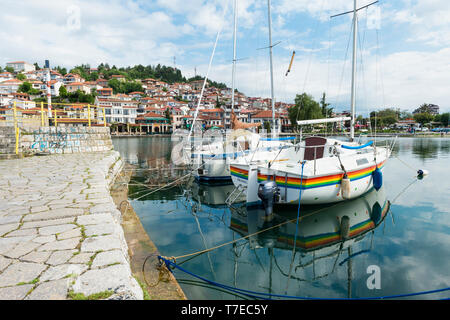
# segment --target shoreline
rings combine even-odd
[[[448,133],[440,134],[442,133],[435,133],[429,132],[431,133],[418,133],[414,134],[410,133],[380,133],[375,135],[373,134],[358,134],[360,135],[355,134],[355,138],[360,136],[373,138],[376,137],[393,137],[397,136],[403,138],[450,138],[450,134]],[[126,134],[122,135],[111,135],[111,138],[138,138],[136,137],[148,138],[171,137],[173,134],[163,134],[141,135]],[[314,134],[305,132],[301,135],[311,135],[328,137],[330,136],[349,137],[349,135],[343,134],[330,134],[318,133]],[[300,136],[300,133],[286,133],[284,132],[279,135],[282,136]]]
[[[128,247],[128,252],[130,259],[130,265],[133,276],[138,280],[143,290],[146,290],[148,295],[144,294],[150,300],[188,300],[172,273],[168,273],[168,278],[160,281],[160,275],[157,269],[157,262],[156,255],[160,253],[157,248],[144,228],[137,214],[129,202],[128,197],[128,184],[134,172],[134,166],[125,164],[116,179],[110,190],[114,202],[122,215],[122,226]],[[145,270],[142,269],[145,262]],[[150,255],[151,257],[147,260]]]

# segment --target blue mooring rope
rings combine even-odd
[[[408,297],[431,294],[441,292],[450,291],[450,287],[439,289],[406,294],[402,294],[394,295],[373,297],[355,298],[326,298],[308,297],[294,296],[274,294],[254,291],[242,289],[218,283],[195,274],[183,268],[169,260],[162,257],[163,256],[158,256],[158,259],[163,260],[168,270],[172,272],[170,267],[172,266],[196,278],[218,287],[237,293],[253,298],[262,299],[266,299],[271,300],[270,296],[271,297],[282,298],[286,299],[309,300],[378,300],[399,298],[404,297]]]

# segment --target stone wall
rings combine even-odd
[[[14,127],[10,126],[9,127],[3,126],[5,127],[0,127],[0,154],[14,154],[15,152],[15,140],[16,142],[15,136]]]
[[[112,150],[113,148],[109,127],[64,127],[60,127],[41,127],[38,129],[26,132],[22,132],[20,138],[20,152],[27,153],[38,153],[42,152],[54,154],[80,153],[87,152],[95,152]]]

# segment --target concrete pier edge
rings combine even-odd
[[[0,161],[0,300],[49,300],[82,299],[139,300],[144,299],[142,283],[131,269],[136,254],[129,255],[129,248],[136,245],[126,239],[134,239],[123,229],[130,230],[130,220],[126,217],[126,228],[122,227],[123,216],[115,204],[111,195],[111,188],[122,172],[124,165],[117,150],[102,152],[38,156]],[[149,296],[154,299],[186,299],[172,278],[169,282],[169,292],[176,292],[176,295]],[[138,223],[131,224],[141,226],[141,236],[147,235],[136,215]],[[143,251],[141,256],[148,253]]]

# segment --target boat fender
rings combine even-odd
[[[419,178],[423,178],[425,176],[429,174],[430,173],[426,170],[421,170],[420,168],[417,172],[417,174]]]
[[[372,210],[370,213],[370,217],[371,219],[374,223],[376,226],[381,221],[382,213],[382,209],[381,205],[377,202],[372,206]]]
[[[378,167],[373,171],[372,175],[373,179],[373,185],[376,191],[378,191],[382,186],[382,174],[381,170]]]
[[[348,177],[345,173],[341,181],[341,190],[342,198],[345,199],[350,199],[351,193],[350,183],[350,179]]]
[[[350,218],[346,215],[342,217],[340,223],[340,236],[342,240],[348,239],[349,235],[350,227]]]

